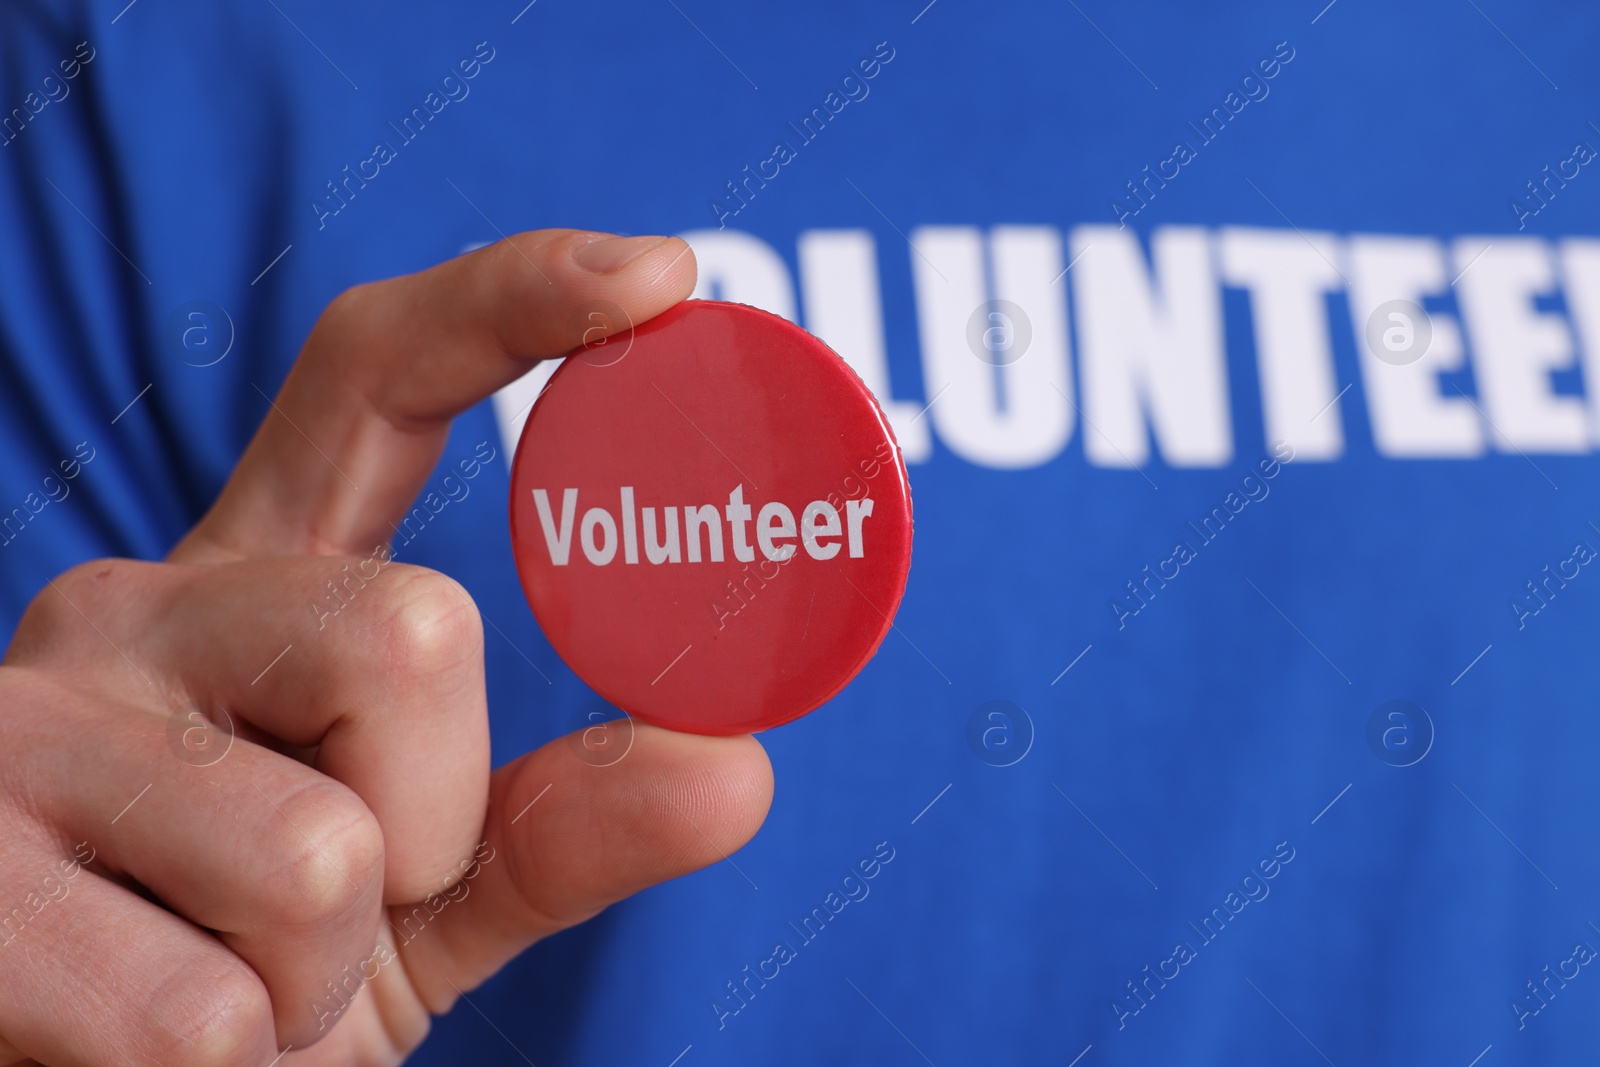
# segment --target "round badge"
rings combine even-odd
[[[862,380],[820,340],[784,319],[746,305],[689,300],[632,329],[624,359],[605,349],[602,358],[567,358],[528,414],[512,473],[511,531],[521,584],[542,629],[564,661],[607,702],[645,722],[687,732],[729,735],[765,729],[798,718],[832,698],[865,666],[887,633],[903,592],[910,564],[912,517],[907,472],[887,420]]]

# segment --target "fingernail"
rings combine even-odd
[[[668,239],[663,236],[647,236],[602,238],[577,247],[573,253],[573,259],[581,268],[596,273],[613,273]]]

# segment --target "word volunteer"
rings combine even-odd
[[[805,504],[797,524],[793,510],[777,500],[763,504],[757,513],[745,501],[742,483],[729,492],[727,505],[721,510],[714,504],[682,507],[682,553],[680,549],[678,506],[661,507],[663,529],[658,532],[657,507],[636,507],[634,487],[619,487],[623,563],[638,564],[641,524],[645,557],[651,565],[702,561],[702,546],[712,562],[724,561],[723,515],[727,522],[734,559],[747,563],[753,560],[756,546],[767,560],[784,563],[798,551],[792,541],[798,536],[810,558],[823,561],[835,558],[847,542],[849,558],[864,558],[863,523],[873,514],[874,502],[870,497],[846,500],[843,521],[837,508],[825,499]],[[559,513],[552,512],[549,490],[537,487],[531,491],[552,565],[565,567],[570,562],[574,522],[579,506],[579,489],[564,488]],[[605,566],[617,556],[618,521],[606,507],[594,506],[585,510],[578,524],[582,554],[592,565]],[[748,527],[754,513],[755,547],[749,542]]]
[[[1235,430],[1258,422],[1235,406],[1259,402],[1261,439],[1291,444],[1298,464],[1340,461],[1358,433],[1383,460],[1474,459],[1494,454],[1583,454],[1600,447],[1600,239],[1495,235],[1454,238],[1236,227],[1163,226],[1142,237],[1112,225],[1085,224],[1065,230],[1050,225],[922,226],[908,229],[912,248],[883,245],[866,229],[803,229],[790,252],[735,228],[685,233],[700,265],[696,295],[758,306],[807,327],[843,357],[880,400],[909,464],[930,462],[935,438],[956,458],[992,471],[1036,468],[1063,456],[1075,435],[1088,466],[1130,469],[1159,460],[1174,468],[1220,468],[1257,447]],[[1021,309],[1029,328],[1026,349],[1000,360],[974,351],[968,322],[1004,300]],[[1387,307],[1402,300],[1418,308],[1416,358],[1401,365],[1370,348],[1370,322],[1393,326]],[[519,425],[508,416],[533,396],[525,391],[516,405],[503,402],[502,430],[513,444]],[[1249,310],[1235,313],[1228,290],[1247,293]],[[902,315],[916,334],[908,347],[897,324]],[[912,360],[890,362],[888,338]],[[1243,375],[1250,388],[1234,391],[1230,376]]]

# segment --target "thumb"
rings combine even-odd
[[[394,906],[388,910],[400,953],[420,999],[435,1015],[447,1009],[458,994],[482,983],[533,942],[588,919],[611,904],[641,890],[727,858],[751,838],[766,817],[773,791],[772,770],[764,749],[752,736],[715,737],[678,733],[636,723],[627,754],[611,766],[594,766],[579,758],[578,734],[552,742],[497,771],[493,777],[485,834],[475,875],[471,866],[437,913],[424,906]],[[629,720],[608,728],[625,737]]]
[[[562,356],[586,341],[633,329],[688,296],[694,285],[695,261],[683,241],[664,237],[620,237],[584,231],[546,230],[521,234],[412,275],[357,286],[336,298],[319,318],[294,367],[214,507],[172,554],[175,561],[204,562],[229,557],[307,553],[362,554],[390,538],[394,522],[413,500],[440,457],[452,418],[517,378],[542,359]],[[265,382],[252,384],[266,398]]]

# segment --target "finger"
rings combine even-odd
[[[11,827],[1,831],[9,842],[0,887],[5,909],[0,927],[0,1042],[41,1063],[197,1067],[219,1064],[267,1064],[277,1053],[268,993],[252,970],[209,934],[78,865],[69,849],[19,848]]]
[[[378,819],[385,842],[385,891],[390,902],[418,899],[480,841],[490,764],[481,625],[473,601],[457,583],[439,573],[370,556],[363,559],[304,557],[202,566],[176,566],[106,559],[63,574],[41,598],[28,632],[59,638],[13,652],[29,663],[43,656],[55,670],[133,677],[124,655],[173,696],[171,707],[206,709],[216,721],[251,725],[291,746],[314,749],[311,765],[352,789]],[[169,738],[176,752],[159,751],[165,759],[204,763],[207,747],[226,742],[203,718],[191,724],[180,714]],[[64,663],[60,649],[78,649],[79,660]]]
[[[616,238],[584,231],[546,230],[522,234],[420,273],[357,287],[340,296],[324,312],[261,427],[211,512],[174,552],[173,559],[213,559],[237,554],[356,553],[386,538],[439,459],[451,418],[522,375],[534,362],[570,352],[596,324],[581,313],[586,306],[618,309],[602,317],[609,333],[641,323],[690,295],[695,278],[694,258],[678,238]]]
[[[383,836],[374,817],[349,789],[291,759],[237,738],[214,765],[190,765],[169,751],[167,722],[141,709],[111,709],[113,714],[84,715],[83,702],[34,686],[35,705],[49,712],[27,737],[8,730],[5,742],[29,753],[30,781],[42,813],[71,840],[89,842],[101,870],[133,880],[190,923],[210,930],[258,976],[270,999],[277,1042],[303,1047],[326,1033],[315,1007],[327,985],[372,955],[382,917]]]
[[[766,816],[772,793],[771,765],[754,737],[699,737],[637,724],[628,753],[612,766],[593,766],[576,757],[569,738],[554,741],[495,772],[483,849],[439,910],[390,907],[390,924],[402,938],[399,951],[425,1005],[436,1013],[445,1009],[458,993],[484,981],[529,944],[582,921],[632,893],[724,859],[748,841]]]

